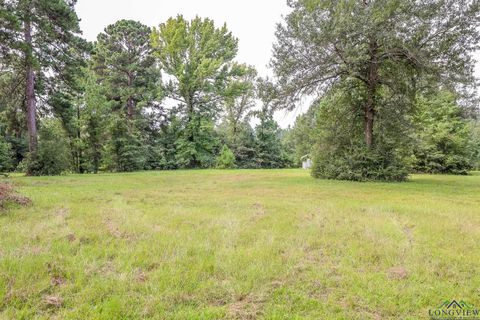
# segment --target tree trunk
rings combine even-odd
[[[127,101],[127,116],[130,124],[131,124],[131,120],[133,120],[134,110],[135,107],[133,97],[131,96],[130,95]],[[133,84],[133,79],[131,74],[129,72],[128,77],[128,87],[131,88],[132,88]]]
[[[373,101],[371,102],[367,102],[367,104],[365,108],[365,121],[364,125],[365,129],[365,142],[368,147],[371,147],[373,143],[373,136],[374,116],[374,110]],[[371,100],[369,96],[368,100]]]
[[[134,102],[132,97],[129,97],[127,101],[127,116],[130,123],[133,118],[134,110]]]
[[[78,169],[79,173],[83,174],[85,171],[83,167],[82,159],[83,155],[82,151],[82,147],[78,146],[77,145],[78,151],[77,155],[78,159]],[[79,103],[77,106],[77,130],[77,141],[81,142],[81,132],[80,125],[81,111]]]
[[[195,142],[196,127],[197,123],[194,123],[195,120],[196,122],[198,117],[195,117],[195,112],[193,102],[193,95],[190,95],[186,100],[187,114],[187,141],[188,141],[192,144],[196,143]],[[195,154],[193,154],[192,157],[189,162],[188,167],[191,168],[197,168],[200,164]]]
[[[238,131],[237,127],[237,123],[235,122],[233,125],[233,140],[232,142],[234,146],[236,146],[237,140],[237,131]]]
[[[371,40],[370,45],[370,60],[368,72],[367,87],[367,100],[365,104],[364,111],[364,119],[365,141],[366,145],[370,148],[373,144],[373,135],[375,112],[375,102],[377,89],[379,81],[378,70],[378,45],[375,40]]]
[[[26,78],[26,90],[25,94],[26,112],[27,127],[29,139],[29,152],[35,156],[37,149],[37,137],[36,114],[35,83],[35,75],[33,65],[33,56],[31,28],[30,20],[26,20],[24,27],[24,34],[26,47],[25,56]]]

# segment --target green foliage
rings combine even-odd
[[[221,150],[216,160],[216,167],[219,169],[230,169],[235,168],[235,157],[233,153],[228,147],[227,145],[224,145]]]
[[[213,122],[204,118],[196,116],[187,123],[180,135],[175,142],[176,152],[176,159],[178,167],[183,168],[207,168],[214,167],[215,163],[215,153],[218,148],[219,144],[214,128]]]
[[[383,119],[384,115],[380,112],[377,117],[384,120],[376,122],[374,145],[368,148],[364,142],[364,129],[361,122],[357,122],[357,117],[362,117],[361,111],[353,112],[356,108],[355,101],[360,93],[354,90],[336,90],[320,102],[317,113],[317,128],[315,132],[315,138],[316,142],[313,153],[313,162],[312,173],[313,177],[332,179],[362,181],[378,180],[385,181],[402,181],[407,178],[410,164],[409,138],[399,133],[405,130],[401,117],[394,118],[388,115],[391,111],[386,108],[381,111],[387,113],[388,119]]]
[[[149,41],[151,32],[150,28],[136,21],[130,20],[121,20],[106,27],[104,32],[99,34],[92,57],[94,70],[101,85],[101,90],[113,111],[121,114],[131,121],[141,115],[144,108],[153,106],[153,102],[158,96],[158,90],[156,86],[160,76],[159,70],[157,70]]]
[[[87,132],[86,142],[87,152],[93,171],[97,172],[102,161],[107,169],[117,171],[132,171],[146,169],[155,169],[160,167],[159,156],[159,151],[156,145],[157,134],[151,127],[154,122],[154,116],[159,110],[157,99],[161,100],[160,91],[157,86],[161,74],[156,67],[150,44],[150,28],[136,21],[130,20],[120,20],[106,28],[104,32],[98,35],[98,40],[94,48],[91,69],[95,73],[90,75],[87,84],[87,102],[88,114],[85,120]],[[102,149],[103,139],[107,139],[109,147]]]
[[[43,101],[47,101],[48,105],[52,107],[51,98],[59,95],[64,96],[73,89],[74,84],[72,83],[79,65],[84,63],[87,44],[85,40],[79,37],[80,32],[79,21],[74,9],[75,1],[65,0],[39,1],[27,0],[2,0],[0,18],[2,25],[0,36],[4,41],[0,41],[0,64],[8,70],[20,74],[21,82],[16,84],[17,88],[24,88],[24,96],[26,116],[24,120],[27,126],[29,140],[29,148],[33,158],[37,148],[37,99],[41,96]]]
[[[255,127],[255,167],[262,168],[282,168],[290,166],[290,161],[284,150],[281,139],[281,131],[277,123],[273,118],[273,111],[263,109],[258,115],[260,119],[260,123]]]
[[[0,135],[0,173],[7,172],[11,171],[13,168],[13,162],[14,154],[12,149],[12,145],[8,142],[3,140],[3,139]]]
[[[160,25],[158,29],[154,29],[151,38],[155,53],[162,70],[174,78],[164,83],[164,86],[167,96],[181,101],[184,108],[202,108],[198,110],[186,110],[190,112],[212,112],[216,110],[207,110],[219,105],[212,100],[220,95],[225,85],[226,77],[232,74],[229,66],[237,53],[238,47],[237,41],[228,30],[225,25],[220,28],[216,28],[212,20],[197,17],[190,21],[185,20],[182,16],[177,16]]]
[[[312,176],[319,178],[358,181],[405,181],[408,176],[408,168],[402,158],[393,147],[369,149],[362,143],[354,145],[350,145],[348,149],[344,148],[336,149],[328,149],[320,147],[314,151],[314,157],[312,169]]]
[[[272,104],[277,95],[276,87],[267,79],[258,78],[256,86],[257,97],[262,103],[262,109],[254,113],[260,121],[255,130],[255,167],[260,168],[283,168],[291,165],[291,159],[286,153],[281,139],[282,137],[282,132],[277,123],[273,117],[274,110]]]
[[[39,82],[43,85],[54,85],[68,79],[56,77],[72,64],[77,57],[73,55],[72,49],[80,48],[87,43],[78,36],[81,32],[79,25],[79,19],[74,9],[75,1],[67,0],[36,1],[30,0],[2,0],[0,10],[0,20],[2,24],[0,35],[5,41],[0,42],[0,52],[4,53],[1,58],[12,58],[16,56],[29,58],[21,63],[32,63],[35,67]],[[31,41],[25,37],[24,33],[27,23],[34,30]],[[14,61],[10,60],[6,61],[10,63]]]
[[[317,99],[328,99],[333,87],[336,94],[342,94],[349,99],[338,104],[329,103],[331,111],[322,110],[328,121],[320,124],[322,132],[318,133],[317,160],[314,176],[359,180],[404,180],[410,159],[408,147],[412,124],[410,120],[416,93],[427,88],[438,88],[440,82],[444,87],[469,88],[474,86],[472,54],[475,50],[480,34],[478,23],[480,16],[480,2],[471,0],[423,1],[414,2],[393,0],[371,1],[294,0],[287,2],[292,9],[285,19],[285,23],[277,25],[277,36],[271,64],[278,79],[278,93],[274,103],[277,107],[293,109],[304,96],[312,96]],[[460,159],[449,158],[448,162],[453,166],[463,166]],[[341,175],[334,167],[344,163],[341,167],[347,172]]]
[[[306,155],[311,155],[314,147],[317,142],[316,137],[317,120],[316,113],[318,109],[318,102],[311,104],[311,106],[305,114],[301,115],[296,118],[294,126],[290,133],[293,145],[294,161],[299,167],[301,164],[301,158]]]
[[[59,121],[55,119],[46,119],[42,121],[39,133],[39,141],[38,150],[35,156],[29,155],[27,158],[27,174],[35,176],[42,175],[57,175],[62,174],[68,171],[72,168],[71,157],[71,152],[66,135]]]
[[[224,106],[225,112],[224,119],[224,124],[226,127],[226,137],[230,145],[237,145],[239,138],[242,134],[243,124],[248,121],[251,115],[251,111],[255,104],[255,82],[257,73],[254,67],[245,65],[233,65],[236,71],[230,79],[224,93],[225,101]]]
[[[451,93],[446,91],[442,91],[433,95],[421,96],[417,99],[417,112],[415,118],[415,123],[418,129],[416,131],[416,145],[414,152],[416,159],[414,166],[414,170],[418,172],[435,173],[465,174],[473,167],[475,147],[472,137],[473,131],[471,126],[462,116],[462,109],[457,105],[455,96]]]
[[[169,77],[162,85],[162,89],[167,97],[178,102],[176,109],[179,113],[178,117],[182,122],[183,132],[176,142],[178,166],[190,168],[215,166],[215,159],[213,155],[216,142],[213,134],[213,125],[227,95],[226,87],[231,83],[229,79],[242,73],[244,69],[233,63],[238,48],[237,41],[228,30],[225,25],[220,28],[215,27],[213,20],[196,17],[189,22],[181,16],[169,19],[153,31],[151,38],[157,59],[161,68]]]
[[[177,141],[183,136],[182,131],[182,125],[181,120],[177,117],[175,113],[170,113],[167,119],[160,128],[160,137],[158,142],[160,150],[160,168],[170,170],[179,168],[179,164],[177,161]]]
[[[235,156],[236,162],[236,166],[239,168],[257,168],[256,158],[257,148],[256,140],[255,131],[246,120],[238,125],[235,137],[235,143],[232,143],[229,145]],[[226,141],[232,141],[227,138]]]
[[[407,88],[414,86],[412,74],[421,74],[425,79],[473,86],[473,63],[472,54],[475,50],[479,35],[478,22],[480,15],[480,2],[473,0],[421,1],[414,2],[394,0],[368,1],[294,0],[287,2],[292,10],[285,18],[284,23],[278,24],[271,65],[279,79],[280,98],[275,102],[283,107],[292,108],[305,95],[323,95],[334,84],[355,79],[360,80],[359,86],[364,86],[370,88],[372,95],[377,88],[386,86],[395,91],[402,91],[404,95],[408,94]]]
[[[25,123],[24,100],[24,93],[25,89],[21,82],[24,76],[21,72],[17,73],[12,70],[6,71],[1,71],[0,78],[0,131],[1,139],[11,145],[13,154],[13,165],[16,166],[23,158],[28,149],[27,142],[25,138]]]
[[[368,1],[288,0],[291,11],[277,29],[272,65],[278,84],[258,77],[254,67],[235,61],[239,42],[225,26],[216,26],[213,20],[196,17],[190,21],[181,16],[171,18],[154,29],[133,20],[120,20],[106,27],[92,45],[79,38],[79,21],[74,9],[75,0],[0,0],[0,171],[10,170],[27,157],[17,170],[25,169],[31,174],[54,174],[66,171],[84,172],[223,167],[254,168],[283,168],[300,163],[300,158],[308,153],[314,156],[313,176],[352,180],[404,180],[412,163],[417,171],[462,174],[480,162],[478,126],[463,119],[463,114],[451,98],[433,94],[440,88],[457,88],[455,95],[463,106],[471,82],[471,53],[479,36],[478,23],[480,2],[471,0],[453,0],[409,3],[396,0]],[[282,130],[272,116],[279,107],[292,109],[303,96],[313,96],[317,101],[307,113],[299,117],[293,129]],[[36,120],[42,122],[37,154]],[[414,110],[416,98],[419,92],[425,93]],[[253,116],[259,120],[252,129]]]
[[[108,169],[120,172],[126,171],[127,172],[140,170],[144,169],[144,165],[146,161],[146,153],[145,146],[141,140],[138,132],[133,128],[129,127],[125,118],[118,118],[113,121],[110,129],[111,139],[108,147],[109,153],[105,160]]]
[[[108,141],[108,122],[111,114],[106,97],[102,93],[102,89],[98,84],[98,79],[95,73],[91,70],[87,70],[85,74],[84,83],[85,90],[84,107],[82,111],[80,122],[82,131],[81,137],[84,147],[83,160],[83,165],[86,171],[97,173],[101,167],[102,159],[105,153],[105,142]]]
[[[472,130],[472,137],[471,141],[472,151],[472,161],[473,167],[476,171],[480,171],[480,124],[477,119],[477,121],[471,121],[470,125]]]

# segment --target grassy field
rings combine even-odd
[[[128,174],[74,175],[58,177],[15,177],[10,179],[22,193],[32,198],[33,206],[0,212],[0,319],[348,319],[428,319],[428,311],[446,300],[459,299],[480,307],[480,174],[463,177],[416,175],[408,183],[360,183],[314,180],[303,170],[209,171],[148,172]]]

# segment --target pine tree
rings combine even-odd
[[[3,12],[1,16],[9,22],[0,34],[9,39],[1,45],[5,57],[11,57],[7,61],[12,69],[23,70],[24,78],[24,94],[30,156],[34,159],[37,151],[37,101],[40,95],[51,95],[56,89],[60,82],[68,82],[67,75],[63,72],[65,68],[75,62],[78,58],[71,49],[83,43],[78,36],[80,32],[79,25],[79,20],[74,10],[75,0],[51,0],[47,1],[23,0],[8,0],[3,3]],[[14,65],[11,61],[16,61],[19,65]],[[43,105],[48,105],[46,101],[41,101]]]
[[[106,27],[103,33],[99,33],[94,49],[93,58],[93,67],[104,93],[111,105],[113,111],[121,112],[129,122],[129,126],[133,127],[133,121],[141,115],[144,108],[153,106],[158,97],[156,83],[160,75],[156,67],[149,41],[151,32],[150,28],[136,21],[130,20],[121,20]]]
[[[160,78],[160,72],[156,67],[150,44],[150,28],[136,21],[130,20],[121,20],[106,27],[104,32],[98,35],[97,41],[94,47],[92,68],[95,72],[100,91],[104,96],[109,108],[114,114],[111,118],[110,142],[111,160],[110,165],[114,166],[116,171],[129,171],[143,169],[143,165],[148,157],[144,154],[147,142],[145,127],[148,120],[147,109],[155,112],[159,111],[158,101],[160,97],[157,83]],[[93,126],[95,118],[91,118],[89,124]]]

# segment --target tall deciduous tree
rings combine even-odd
[[[255,91],[255,82],[257,75],[257,73],[254,67],[245,65],[237,65],[238,70],[238,75],[232,78],[225,91],[225,119],[228,131],[227,133],[230,141],[233,146],[237,145],[240,128],[242,124],[246,119],[249,113],[255,105],[255,100],[256,96]]]
[[[205,126],[205,121],[213,121],[220,108],[228,78],[235,72],[235,68],[231,68],[232,61],[237,53],[237,39],[232,36],[225,25],[220,28],[216,28],[213,21],[209,19],[202,19],[198,17],[190,21],[185,20],[182,16],[177,16],[160,25],[158,29],[154,29],[152,36],[152,41],[161,69],[167,76],[163,86],[167,97],[178,102],[178,108],[184,119],[185,127],[181,153],[188,157],[186,167],[196,167],[200,165],[199,153],[206,147],[200,140],[201,128]]]
[[[399,96],[404,100],[414,97],[415,89],[427,80],[441,81],[454,88],[461,84],[471,83],[473,62],[471,52],[477,47],[479,36],[480,2],[476,0],[445,0],[423,1],[375,0],[288,0],[289,6],[294,10],[286,16],[285,23],[277,26],[277,42],[274,46],[273,69],[278,77],[281,90],[279,102],[285,107],[292,108],[302,96],[323,94],[335,84],[353,80],[360,91],[362,102],[358,104],[363,114],[365,144],[370,148],[374,142],[374,124],[381,106],[378,99]]]

